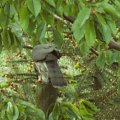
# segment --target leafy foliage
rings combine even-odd
[[[119,10],[120,10],[120,0],[68,0],[64,1],[52,0],[0,0],[0,50],[4,53],[5,48],[8,50],[7,55],[8,56],[7,61],[3,63],[5,60],[5,58],[1,59],[2,63],[1,68],[1,76],[4,77],[6,76],[7,82],[3,80],[5,82],[0,82],[0,108],[3,108],[0,112],[0,120],[5,118],[10,120],[13,119],[33,119],[33,115],[35,116],[34,119],[45,119],[45,114],[38,108],[37,108],[33,86],[37,86],[39,84],[34,81],[35,75],[33,68],[33,64],[31,58],[31,50],[25,50],[21,48],[31,48],[38,44],[51,42],[56,44],[60,48],[62,52],[66,57],[61,60],[60,63],[63,67],[63,71],[70,85],[60,90],[63,97],[59,96],[62,100],[56,102],[55,106],[48,119],[52,120],[53,119],[57,120],[58,119],[89,119],[91,120],[97,111],[96,107],[91,103],[86,100],[93,100],[98,107],[103,101],[109,104],[105,96],[108,96],[108,99],[120,92],[120,71],[119,67],[120,61],[120,54],[119,56],[120,47],[119,43],[120,39],[120,30],[119,26],[120,24],[119,20],[120,16]],[[110,46],[112,38],[116,42],[118,42],[116,50],[114,44],[112,47]],[[13,86],[11,90],[11,84],[18,87],[17,91],[13,89]],[[16,58],[22,55],[22,61]],[[13,51],[15,51],[16,55],[14,56]],[[25,72],[28,70],[29,74]],[[7,66],[11,63],[10,67]],[[20,50],[20,53],[16,52]],[[98,114],[99,119],[103,119],[99,117]],[[10,50],[13,50],[11,53]],[[27,65],[23,63],[27,63]],[[8,62],[13,61],[10,63]]]

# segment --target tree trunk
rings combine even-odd
[[[38,107],[39,107],[45,112],[46,116],[48,116],[52,110],[56,101],[56,100],[58,96],[58,89],[53,87],[52,85],[48,84],[40,84],[39,86],[38,84],[37,95],[36,93],[37,97],[37,103]]]

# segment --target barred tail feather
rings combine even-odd
[[[55,61],[47,61],[46,63],[48,70],[49,77],[51,82],[54,87],[62,87],[67,85],[67,81],[65,80],[61,71],[57,62],[57,60],[53,60]]]

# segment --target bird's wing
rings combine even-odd
[[[40,44],[42,45],[38,45],[33,48],[32,55],[33,61],[43,61],[48,54],[55,50],[55,47],[51,45],[47,44]]]

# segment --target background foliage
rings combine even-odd
[[[96,119],[100,120],[107,119],[120,119],[119,113],[120,89],[120,71],[119,67],[120,61],[120,45],[119,41],[120,39],[119,24],[120,15],[119,11],[120,9],[120,0],[68,0],[64,1],[52,0],[0,0],[0,39],[1,63],[0,93],[0,115],[2,120],[33,119],[33,114],[35,120],[39,119],[68,119],[75,120],[79,119],[88,120]],[[59,90],[61,93],[60,97],[57,101],[53,110],[49,117],[45,118],[45,114],[37,106],[37,91],[39,91],[39,85],[36,81],[36,75],[34,71],[33,64],[31,57],[31,50],[35,45],[50,42],[55,43],[62,53],[64,57],[59,62],[65,76],[69,83],[67,87]],[[106,110],[106,115],[104,114]]]

